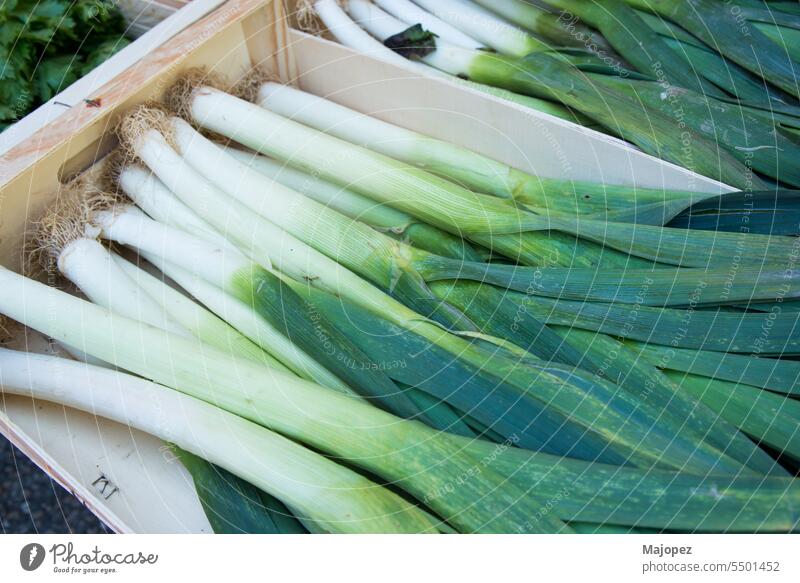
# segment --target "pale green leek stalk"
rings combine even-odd
[[[283,501],[301,515],[328,531],[341,533],[436,532],[436,524],[420,510],[397,495],[354,472],[294,442],[252,422],[200,400],[146,380],[107,369],[49,356],[0,349],[0,382],[3,392],[48,400],[128,425],[177,445],[231,472]],[[101,311],[100,315],[117,324],[130,324]],[[114,362],[114,354],[106,351],[105,357]],[[135,348],[128,347],[126,352],[137,352]]]
[[[357,221],[351,219],[273,180],[234,158],[200,134],[180,118],[172,118],[173,140],[182,158],[211,184],[297,239],[306,243],[344,267],[385,289],[391,289],[395,275],[392,268],[402,269],[405,263],[411,263],[424,253],[394,240]]]
[[[469,49],[480,49],[488,46],[476,40],[455,27],[447,23],[421,8],[410,0],[374,0],[375,4],[398,19],[415,24],[419,23],[424,28],[449,43]]]
[[[582,218],[537,215],[515,206],[509,201],[471,191],[424,171],[309,128],[218,90],[199,86],[188,99],[187,114],[202,127],[222,134],[248,147],[339,183],[344,183],[357,192],[397,207],[425,221],[500,252],[523,264],[534,265],[649,267],[655,262],[686,267],[728,266],[738,256],[742,263],[782,263],[795,252],[792,237],[675,229]],[[743,243],[751,252],[743,256],[740,250]]]
[[[112,258],[111,253],[96,240],[83,237],[79,237],[66,244],[60,252],[57,264],[60,272],[73,283],[93,302],[112,311],[172,333],[187,337],[191,334],[167,313],[123,271]]]
[[[271,426],[295,440],[304,441],[321,450],[348,459],[412,493],[464,532],[487,531],[513,532],[568,531],[554,516],[573,521],[698,531],[753,532],[788,532],[798,527],[800,492],[793,479],[708,476],[592,464],[439,434],[416,423],[403,421],[314,385],[269,370],[180,337],[167,337],[153,328],[112,314],[87,302],[0,268],[0,312],[55,338],[79,343],[98,355],[160,383],[175,386]],[[219,441],[219,423],[214,422],[207,436],[211,440],[205,454]],[[57,306],[58,319],[40,309],[42,305]],[[532,496],[551,501],[545,512]],[[219,462],[231,461],[227,449]],[[507,478],[495,482],[495,470]],[[565,484],[570,484],[570,496],[563,496]],[[521,484],[522,490],[511,489],[512,481]],[[244,478],[258,483],[249,471]],[[132,337],[141,339],[135,346],[129,342]],[[134,400],[146,404],[148,398]]]
[[[417,220],[411,216],[385,204],[381,204],[350,190],[306,173],[261,155],[226,146],[223,150],[238,161],[251,167],[267,177],[309,197],[321,204],[351,218],[365,223],[385,234],[416,247],[444,257],[473,261],[483,261],[487,258],[488,252],[476,248],[466,241],[449,233]]]
[[[519,209],[510,201],[476,193],[432,174],[309,128],[221,91],[208,87],[199,87],[191,94],[188,115],[202,127],[218,132],[250,148],[350,188],[375,200],[392,205],[429,223],[521,262],[534,265],[546,264],[591,266],[598,261],[623,261],[627,265],[648,265],[611,250],[603,250],[593,243],[582,242],[578,244],[573,236],[550,232],[551,219]],[[239,121],[231,123],[231,115]]]
[[[599,54],[606,54],[611,48],[603,37],[590,27],[574,18],[568,12],[557,15],[547,11],[525,0],[475,0],[475,2],[501,16],[507,20],[552,42],[558,47],[581,47]]]
[[[336,376],[299,348],[271,324],[256,314],[239,299],[219,287],[219,282],[207,282],[173,262],[165,262],[160,265],[164,272],[211,310],[258,346],[301,377],[346,394],[353,394],[351,389]],[[185,205],[152,174],[140,167],[126,167],[120,173],[120,186],[127,195],[157,221],[185,231],[224,249],[224,254],[232,258],[239,257],[240,251]]]
[[[0,268],[0,312],[52,337],[85,347],[88,353],[154,381],[172,387],[308,445],[357,464],[387,480],[394,481],[462,532],[561,531],[566,527],[551,515],[539,515],[540,505],[535,496],[499,477],[488,467],[453,490],[448,485],[475,465],[487,449],[477,441],[468,442],[428,429],[422,424],[406,421],[325,388],[223,352],[195,340],[175,336],[112,313],[90,303]],[[377,527],[380,520],[392,522],[380,525],[378,530],[432,531],[436,526],[415,507],[392,495],[386,500],[383,488],[375,491],[372,484],[361,477],[358,499],[370,508],[352,514]],[[248,473],[242,478],[282,498],[282,494]],[[209,425],[208,437],[219,441],[219,423]],[[58,319],[38,308],[43,305],[58,306]],[[287,499],[289,504],[306,513],[303,505]],[[321,517],[314,522],[328,523],[331,518]]]
[[[188,166],[156,130],[149,130],[133,145],[137,153],[169,189],[204,219],[222,225],[237,225],[228,234],[252,256],[298,281],[308,282],[336,295],[342,294],[358,304],[379,314],[391,314],[398,323],[416,322],[415,329],[427,329],[428,325],[420,321],[418,315],[326,256],[314,250],[271,222],[260,217],[216,188]],[[303,204],[305,197],[269,180],[271,187],[277,192],[292,196],[294,204]],[[290,218],[292,208],[286,209],[285,201],[280,205],[275,205],[269,210],[282,213],[282,217]],[[371,262],[377,276],[384,277],[383,264],[379,259]],[[430,340],[440,343],[446,332],[433,325],[430,330],[439,330]],[[229,279],[229,275],[216,274],[210,281],[218,283]],[[242,268],[245,262],[239,258],[233,270]],[[179,129],[192,130],[184,124],[174,124]],[[397,245],[396,241],[388,240],[387,245]],[[390,253],[391,249],[386,248],[382,253]]]
[[[421,6],[439,18],[482,42],[502,54],[519,57],[523,57],[532,52],[550,49],[547,44],[503,20],[479,6],[464,0],[415,0],[415,3]]]
[[[132,280],[160,305],[162,309],[173,319],[199,339],[222,350],[228,350],[240,356],[259,362],[264,362],[268,365],[279,370],[289,370],[285,366],[224,321],[158,277],[116,254],[112,253],[113,260]]]
[[[412,164],[448,179],[471,190],[511,199],[544,211],[595,213],[640,206],[644,203],[678,199],[687,205],[715,195],[657,189],[610,186],[535,176],[463,147],[418,133],[348,108],[328,100],[286,85],[270,82],[264,84],[259,91],[258,105],[292,120],[354,144],[360,145],[395,159]]]
[[[148,170],[138,165],[127,165],[119,171],[118,183],[124,193],[134,201],[139,208],[156,221],[179,228],[188,233],[210,242],[228,251],[239,251],[225,236],[199,217],[173,194]]]

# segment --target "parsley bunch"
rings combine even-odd
[[[113,0],[0,0],[0,116],[0,132],[107,59],[130,42],[124,36],[126,23]]]

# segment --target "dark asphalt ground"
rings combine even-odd
[[[105,533],[109,530],[88,510],[76,499],[31,462],[4,437],[0,436],[0,532],[6,533],[28,534]]]

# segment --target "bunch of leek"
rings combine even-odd
[[[618,0],[601,4],[571,0],[548,0],[535,6],[523,0],[476,1],[462,0],[431,1],[349,0],[339,6],[335,0],[318,0],[313,6],[324,27],[342,43],[362,51],[368,41],[371,55],[396,61],[397,54],[452,75],[517,94],[560,103],[596,123],[606,132],[630,141],[645,151],[741,189],[767,188],[774,180],[791,187],[800,185],[796,138],[800,117],[799,96],[793,72],[798,65],[792,42],[797,26],[797,16],[754,6],[747,9],[745,27],[728,11],[720,11],[709,1],[657,3]],[[757,53],[763,66],[754,66],[752,55]],[[396,53],[391,56],[379,47],[381,43]],[[720,31],[712,39],[708,30]]]
[[[227,92],[220,82],[193,71],[168,90],[169,111],[145,106],[130,111],[118,130],[124,151],[108,161],[102,184],[64,192],[39,227],[38,255],[81,290],[89,302],[0,268],[0,312],[112,367],[107,368],[31,355],[0,353],[3,389],[55,400],[137,426],[179,446],[209,513],[233,513],[245,529],[326,532],[577,532],[638,528],[716,532],[793,531],[800,494],[794,474],[799,457],[797,392],[799,369],[787,356],[798,354],[798,238],[776,233],[718,232],[664,226],[710,208],[738,208],[738,195],[711,196],[619,188],[607,189],[600,203],[584,202],[562,182],[541,179],[459,147],[368,118],[297,90],[248,81],[250,103]],[[226,457],[233,438],[269,456],[258,465],[240,449]],[[90,378],[91,393],[76,391],[77,379]],[[206,138],[198,128],[230,141],[225,147]],[[223,471],[237,478],[234,486],[226,485]]]

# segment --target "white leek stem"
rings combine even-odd
[[[120,172],[119,183],[125,193],[149,216],[158,222],[177,227],[191,234],[225,248],[232,250],[236,249],[227,239],[197,215],[181,201],[149,171],[139,166],[128,166]]]
[[[471,2],[464,0],[413,0],[418,4],[439,18],[501,53],[518,57],[522,57],[538,49],[547,49],[546,45],[517,27],[510,24],[489,11]]]
[[[360,222],[351,219],[271,179],[229,155],[221,148],[200,134],[182,119],[173,118],[173,139],[184,159],[211,183],[272,223],[344,266],[385,287],[391,284],[395,254],[404,252],[411,256],[415,251]]]
[[[315,11],[330,33],[342,44],[367,55],[402,66],[407,67],[407,61],[402,57],[386,47],[368,34],[352,21],[338,4],[336,0],[318,0],[314,5]]]
[[[356,473],[278,434],[207,403],[146,380],[114,371],[50,356],[0,349],[0,382],[3,392],[52,401],[130,426],[168,441],[225,469],[281,500],[302,515],[332,532],[381,532],[393,527],[400,528],[402,523],[394,524],[389,512],[416,513],[416,509],[393,494]]]
[[[444,41],[454,45],[470,49],[481,49],[486,45],[465,34],[461,31],[421,8],[409,0],[372,0],[381,8],[395,17],[405,22],[410,26],[418,23],[425,29],[435,34]]]
[[[252,263],[241,254],[220,248],[212,243],[156,222],[140,213],[133,206],[98,213],[95,218],[96,223],[102,230],[103,237],[121,244],[131,246],[154,255],[164,256],[178,264],[185,266],[192,272],[217,285],[230,281],[235,274],[242,270],[249,269]]]
[[[403,32],[417,22],[411,23],[408,21],[395,16],[383,10],[368,0],[358,0],[351,2],[348,0],[347,11],[353,19],[373,36],[382,42],[386,41],[390,37]],[[436,39],[443,44],[451,46],[457,46],[450,43],[445,39]]]
[[[268,111],[256,105],[209,87],[200,87],[193,92],[190,106],[192,119],[203,127],[222,134],[250,148],[337,183],[350,185],[352,189],[375,200],[390,204],[431,224],[439,226],[448,222],[446,229],[460,236],[480,230],[494,234],[518,233],[522,224],[532,220],[528,214],[509,206],[507,201],[476,193],[428,172],[333,137]],[[443,204],[458,214],[443,213]],[[173,169],[181,160],[176,160],[169,168]],[[185,183],[186,171],[179,174]]]
[[[475,52],[451,43],[444,39],[436,38],[436,50],[418,60],[407,60],[402,57],[405,66],[423,75],[446,79],[450,81],[468,85],[484,92],[493,93],[500,91],[512,96],[516,94],[465,80],[458,76],[468,76],[469,67],[475,56]],[[366,0],[348,0],[347,10],[357,24],[382,43],[392,36],[406,31],[409,27],[408,23],[393,16]],[[396,57],[400,55],[382,44],[387,52]],[[379,53],[378,58],[384,58],[384,53]],[[394,58],[386,58],[393,63]],[[525,96],[519,96],[521,100]]]
[[[73,283],[93,302],[112,311],[179,335],[189,336],[189,331],[169,317],[156,301],[143,290],[114,262],[110,253],[104,246],[94,239],[79,238],[66,245],[58,258],[58,267],[62,274]]]
[[[367,26],[363,22],[355,23],[335,0],[321,0],[314,5],[318,15],[338,42],[347,47],[371,57],[429,76],[442,77],[444,71],[453,74],[455,70],[462,71],[463,67],[451,64],[449,69],[445,67],[436,68],[437,57],[435,55],[423,62],[409,61],[384,45],[383,40],[407,29],[408,25],[384,12],[386,20],[379,19]],[[348,11],[352,12],[352,4],[348,0]],[[373,5],[366,3],[376,9]]]
[[[355,21],[372,35],[383,41],[410,28],[407,23],[392,16],[366,0],[348,0],[348,11]],[[470,67],[476,55],[475,51],[459,47],[440,39],[435,39],[436,49],[421,59],[424,63],[444,72],[459,76],[469,76]]]
[[[430,137],[361,113],[318,96],[278,83],[265,83],[259,91],[258,102],[262,107],[325,133],[442,175],[475,191],[510,198],[514,192],[513,180],[536,179],[504,164],[470,150],[445,141]]]
[[[112,253],[113,261],[139,286],[151,297],[176,321],[198,338],[215,347],[283,371],[290,371],[287,367],[224,321],[179,291],[155,276],[117,255]]]
[[[229,233],[240,248],[244,249],[268,270],[273,266],[297,281],[312,283],[332,293],[343,295],[371,310],[396,312],[402,305],[333,260],[292,236],[219,190],[204,179],[176,153],[156,130],[148,130],[134,145],[137,154],[171,191],[216,228]],[[198,104],[198,93],[212,92],[211,96],[227,94],[211,89],[203,88],[195,92],[194,106]],[[250,103],[228,96],[233,100],[260,112],[269,113]],[[219,282],[224,279],[204,277],[210,282]],[[227,115],[218,109],[215,114]],[[411,312],[403,306],[402,312]],[[177,261],[184,267],[185,262]]]
[[[416,222],[414,218],[385,204],[381,204],[350,190],[294,168],[278,161],[259,154],[246,152],[237,148],[226,146],[225,151],[234,158],[272,179],[319,202],[347,216],[380,229],[389,229],[401,232],[410,224]]]

